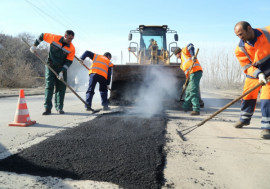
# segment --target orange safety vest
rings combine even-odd
[[[108,75],[108,71],[109,67],[113,67],[113,65],[108,58],[102,55],[94,54],[93,62],[91,66],[89,72],[89,76],[91,73],[95,73],[98,74],[102,76],[106,79],[107,79]]]
[[[188,47],[186,47],[182,49],[181,54],[181,62],[180,67],[185,73],[186,77],[190,76],[188,75],[190,74],[198,71],[202,71],[202,68],[198,60],[198,58],[196,61],[193,66],[192,68],[193,60],[192,62],[192,57],[187,48]]]
[[[244,42],[244,46],[240,46],[241,40],[240,41],[239,45],[236,47],[235,52],[237,58],[244,71],[244,73],[252,77],[257,77],[258,73],[262,72],[256,67],[263,63],[270,58],[270,26],[265,27],[260,29],[256,28],[262,33],[261,35],[257,37],[257,41],[255,42],[254,46],[252,46]]]
[[[71,42],[70,44],[65,46],[62,49],[62,43],[60,41],[62,37],[63,39],[63,36],[62,36],[48,33],[44,33],[43,38],[43,40],[50,44],[52,44],[57,47],[58,47],[64,51],[64,53],[66,53],[67,54],[66,59],[72,61],[73,61],[75,54],[75,48],[73,44]]]

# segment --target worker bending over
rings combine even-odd
[[[99,84],[99,89],[102,101],[103,110],[109,110],[108,103],[108,91],[110,83],[111,77],[111,69],[113,65],[110,60],[111,60],[112,55],[108,52],[107,52],[103,55],[99,55],[94,53],[90,51],[85,51],[81,57],[79,57],[83,60],[88,57],[89,58],[93,60],[91,67],[89,71],[89,86],[87,91],[86,92],[86,103],[87,105],[86,110],[89,111],[93,111],[92,106],[92,100],[95,93],[94,91],[96,85],[98,81]]]
[[[194,51],[194,45],[191,43],[186,46],[186,47],[182,49],[177,47],[174,52],[175,56],[179,59],[181,59],[180,69],[181,68],[184,72],[187,79],[189,76],[189,80],[185,93],[185,98],[182,107],[184,111],[188,111],[191,105],[193,110],[190,115],[200,115],[200,103],[199,101],[200,97],[199,86],[202,75],[202,68],[198,60],[196,59]],[[193,63],[194,60],[194,65]]]

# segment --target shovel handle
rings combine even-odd
[[[79,59],[75,54],[75,57],[79,63],[83,66],[88,70],[90,70],[90,68],[89,68],[83,63],[81,59]]]

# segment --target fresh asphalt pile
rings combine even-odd
[[[165,163],[165,152],[163,148],[165,144],[166,119],[163,115],[154,116],[150,118],[143,117],[139,115],[135,115],[120,113],[100,116],[88,122],[83,123],[76,127],[64,131],[53,136],[38,144],[0,161],[0,170],[39,176],[50,176],[62,178],[69,178],[79,180],[90,180],[112,182],[124,188],[161,188],[164,182],[163,170]]]

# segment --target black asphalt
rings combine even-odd
[[[164,182],[164,177],[163,172],[165,164],[165,155],[164,146],[166,141],[165,136],[167,122],[165,116],[155,116],[151,118],[145,118],[138,115],[118,114],[105,115],[98,117],[91,121],[83,123],[76,127],[66,130],[51,137],[42,142],[0,161],[0,171],[6,171],[41,176],[50,176],[64,178],[70,178],[78,180],[91,180],[111,182],[125,188],[136,188],[140,189],[147,188],[161,188]]]

